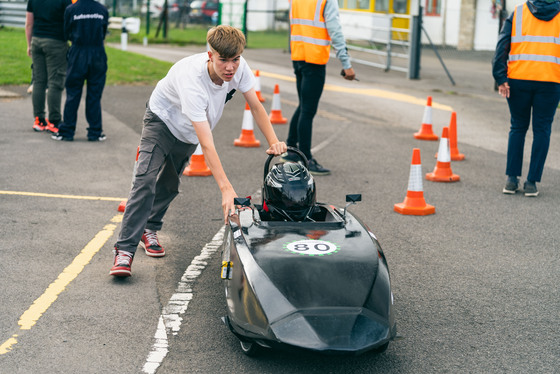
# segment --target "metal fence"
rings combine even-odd
[[[15,1],[0,1],[0,26],[21,27],[25,27],[27,1],[23,0],[17,0]]]

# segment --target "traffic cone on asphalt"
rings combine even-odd
[[[460,153],[457,146],[457,129],[456,112],[452,112],[451,117],[449,128],[449,135],[450,153],[450,157],[452,161],[461,161],[465,159],[465,155]],[[438,153],[436,153],[435,156],[437,158]]]
[[[260,147],[260,141],[255,138],[253,130],[254,127],[253,122],[253,117],[249,106],[247,102],[246,103],[244,114],[241,133],[240,137],[234,140],[234,145],[242,147]]]
[[[431,181],[438,182],[455,182],[460,180],[460,176],[453,173],[450,165],[451,161],[449,150],[449,142],[448,135],[449,131],[448,127],[444,127],[443,129],[438,151],[437,162],[433,172],[426,174],[426,179]]]
[[[133,169],[133,173],[132,184],[133,184],[136,173],[138,160],[139,156],[139,147],[138,145],[136,154],[135,163]],[[127,199],[120,201],[118,208],[118,212],[124,212],[126,207]]]
[[[287,124],[287,118],[283,117],[281,111],[281,103],[279,86],[280,85],[276,84],[274,90],[270,115],[269,117],[272,124]]]
[[[256,70],[255,74],[256,80],[255,89],[257,96],[260,102],[265,102],[265,98],[263,97],[261,93],[260,74],[259,70]]]
[[[190,158],[190,162],[183,172],[183,175],[190,176],[209,176],[213,174],[207,166],[205,162],[204,156],[202,151],[200,145],[198,145],[195,151]]]
[[[456,112],[452,112],[450,121],[449,130],[450,151],[451,161],[461,161],[465,159],[465,155],[460,153],[457,146],[457,125]]]
[[[420,148],[414,148],[412,157],[407,194],[403,203],[394,204],[394,211],[404,215],[417,215],[421,216],[428,215],[435,213],[435,207],[426,203],[423,194],[422,172],[421,165]]]
[[[124,200],[122,200],[119,204],[118,208],[118,212],[124,212],[125,210],[126,205],[127,201],[126,199]]]
[[[433,141],[438,140],[438,136],[433,133],[432,126],[432,97],[428,96],[427,100],[427,104],[424,110],[424,113],[421,128],[418,132],[414,134],[414,138],[421,140],[428,140]]]

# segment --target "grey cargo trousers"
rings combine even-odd
[[[117,249],[134,253],[142,237],[144,229],[160,230],[163,224],[163,218],[170,204],[179,192],[180,178],[191,155],[195,152],[197,145],[185,143],[177,139],[169,130],[165,123],[147,107],[143,120],[144,125],[140,142],[138,158],[134,171],[132,186],[126,206],[118,239],[115,245]]]

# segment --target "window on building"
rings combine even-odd
[[[354,9],[365,10],[369,10],[370,8],[370,4],[371,0],[338,0],[339,8]]]
[[[375,0],[374,9],[374,11],[379,12],[388,12],[389,8],[389,0]]]
[[[407,0],[393,0],[393,12],[399,14],[407,14]],[[431,0],[426,0],[429,1]]]
[[[426,15],[437,16],[441,15],[441,0],[426,0]]]
[[[358,9],[369,10],[370,8],[370,0],[359,0],[358,7]]]

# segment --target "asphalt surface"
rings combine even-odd
[[[256,360],[242,355],[235,337],[219,322],[226,309],[219,274],[219,250],[198,264],[195,278],[188,285],[193,293],[177,331],[166,329],[166,354],[159,364],[158,373],[200,372],[289,373],[420,373],[550,373],[557,372],[560,340],[557,330],[560,313],[559,234],[560,168],[558,121],[554,123],[551,147],[538,198],[502,195],[509,116],[506,103],[493,91],[489,54],[450,54],[443,56],[456,83],[453,87],[433,54],[424,53],[420,80],[409,81],[404,74],[355,65],[359,82],[348,82],[339,77],[340,65],[335,59],[329,63],[327,83],[314,129],[314,153],[320,163],[333,170],[332,176],[317,177],[318,200],[343,206],[345,193],[362,193],[364,201],[351,208],[376,234],[389,261],[398,329],[403,339],[392,343],[386,353],[346,357],[326,357],[303,353],[268,352]],[[82,103],[75,142],[60,143],[32,131],[31,100],[22,86],[0,88],[0,174],[0,211],[3,219],[0,246],[0,274],[4,283],[0,299],[0,373],[69,373],[142,372],[154,347],[158,321],[194,259],[221,229],[220,194],[212,178],[183,177],[182,192],[169,210],[160,237],[168,253],[163,259],[148,258],[141,252],[135,257],[132,278],[121,281],[110,278],[111,250],[119,228],[118,204],[128,193],[144,107],[153,86],[106,87],[103,98],[105,143],[87,143]],[[437,135],[449,121],[451,109],[457,112],[459,149],[467,158],[451,165],[462,181],[452,184],[423,181],[425,200],[436,207],[436,214],[424,217],[403,216],[393,212],[393,204],[404,201],[413,147],[421,148],[423,172],[434,169],[438,142],[418,141],[411,135],[420,128],[427,95],[434,99],[433,126]],[[265,148],[241,149],[231,144],[240,133],[244,105],[241,94],[234,96],[214,134],[225,169],[239,195],[253,195],[260,189]],[[280,84],[283,115],[290,118],[295,108],[296,98],[288,54],[282,51],[247,51],[243,54],[253,69],[260,69],[265,108],[269,111],[274,85]],[[200,49],[128,46],[130,51],[174,61]],[[274,125],[281,140],[286,138],[287,125]],[[80,253],[90,253],[76,270],[68,265],[83,258]],[[525,174],[530,150],[526,151]]]

